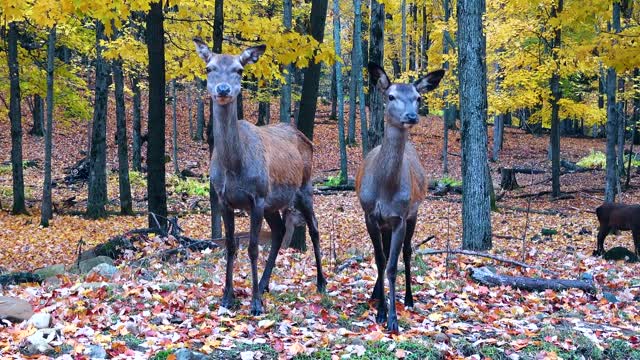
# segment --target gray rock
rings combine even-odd
[[[46,328],[37,330],[34,334],[26,338],[28,342],[26,352],[32,354],[44,354],[50,352],[54,348],[49,344],[57,338],[57,334],[55,329]]]
[[[21,322],[30,319],[33,315],[33,308],[28,302],[21,299],[9,297],[0,296],[0,319],[6,319],[13,322]]]
[[[102,347],[98,345],[90,345],[88,354],[91,359],[105,359],[107,356],[106,350]]]
[[[29,319],[29,323],[33,324],[37,329],[40,329],[49,328],[51,324],[51,315],[47,313],[36,313]]]
[[[42,278],[45,279],[56,276],[57,275],[64,274],[65,272],[65,268],[63,264],[57,264],[38,269],[33,272],[38,275]]]
[[[105,263],[111,265],[113,265],[113,259],[110,258],[106,256],[99,256],[97,257],[88,259],[80,262],[79,264],[79,268],[80,272],[84,274],[89,272],[95,267],[100,264]]]
[[[178,350],[173,353],[176,356],[176,360],[204,360],[208,359],[207,355],[204,354],[199,352],[188,350],[190,349],[188,349],[183,348]]]
[[[95,266],[95,267],[91,269],[91,272],[95,272],[103,276],[108,278],[112,278],[118,270],[117,269],[114,265],[109,264],[105,263],[102,263]]]

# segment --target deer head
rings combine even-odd
[[[199,38],[194,38],[197,53],[206,63],[205,71],[207,72],[207,87],[208,91],[214,100],[220,105],[225,105],[234,102],[241,90],[241,82],[243,70],[245,65],[255,63],[265,51],[266,45],[260,45],[248,48],[239,55],[218,54],[211,52],[207,45]]]
[[[391,83],[384,69],[375,63],[369,63],[368,68],[372,81],[375,84],[378,91],[382,92],[385,105],[385,118],[387,123],[392,126],[399,128],[410,128],[418,123],[419,120],[418,111],[421,100],[421,94],[435,89],[444,75],[445,70],[437,70],[428,74],[411,84],[407,84]]]

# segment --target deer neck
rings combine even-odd
[[[232,172],[239,173],[242,167],[242,158],[243,150],[240,143],[238,126],[237,105],[236,100],[224,105],[219,105],[214,99],[213,103],[214,127],[214,138],[215,144],[214,148],[219,162],[223,167]]]
[[[381,146],[379,153],[377,171],[376,177],[382,180],[387,187],[393,190],[399,186],[401,170],[403,165],[404,151],[408,137],[408,130],[399,128],[392,126],[386,126]]]

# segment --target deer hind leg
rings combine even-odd
[[[391,229],[381,229],[382,239],[382,246],[384,257],[383,263],[383,267],[387,266],[386,265],[389,254],[389,250],[391,239]],[[378,277],[372,294],[370,299],[384,299],[384,274]]]
[[[226,269],[225,286],[221,305],[226,308],[231,308],[234,304],[233,275],[234,260],[236,256],[237,246],[234,235],[234,216],[233,209],[223,204],[221,210],[225,228],[226,265]]]
[[[600,226],[597,237],[597,245],[596,249],[593,253],[594,256],[600,256],[604,254],[604,241],[610,230],[610,227],[605,225],[600,225]]]
[[[285,226],[279,211],[264,213],[264,217],[271,230],[271,249],[266,263],[264,272],[259,283],[259,290],[261,294],[269,290],[270,277],[278,255],[279,249],[281,248],[285,229]]]
[[[405,295],[405,307],[413,307],[414,305],[411,286],[411,269],[412,247],[412,239],[414,232],[416,224],[416,219],[408,219],[407,221],[406,230],[403,247],[403,259],[405,266],[405,286],[406,290]]]
[[[387,330],[391,332],[398,332],[399,328],[396,311],[396,285],[397,265],[400,251],[402,247],[405,238],[407,225],[405,219],[399,217],[395,217],[393,223],[394,221],[389,257],[387,261],[386,273],[389,284],[389,311],[387,323]]]
[[[302,214],[306,222],[313,245],[317,272],[317,289],[319,293],[325,293],[327,282],[323,274],[322,267],[321,253],[319,235],[317,224],[317,220],[314,213],[312,197],[312,189],[309,184],[308,188],[298,193],[296,207]]]
[[[374,248],[374,254],[378,273],[377,278],[376,285],[374,288],[373,296],[376,301],[377,299],[377,310],[376,323],[383,323],[387,318],[387,306],[384,297],[384,279],[386,263],[386,258],[382,243],[381,232],[375,220],[371,219],[370,216],[365,215],[366,226]]]
[[[251,262],[252,284],[251,315],[260,315],[263,313],[262,294],[259,290],[257,266],[259,234],[261,229],[264,217],[264,199],[260,198],[254,200],[253,206],[250,211],[250,238],[248,250],[249,256]]]

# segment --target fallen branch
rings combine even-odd
[[[357,255],[359,256],[354,256],[350,258],[345,261],[335,269],[334,273],[337,274],[341,272],[347,268],[353,265],[361,262],[364,261],[364,257]]]
[[[539,210],[522,208],[518,207],[506,206],[497,206],[502,209],[515,211],[518,212],[526,212],[544,215],[555,215],[566,216],[565,214],[558,210],[553,209],[547,210]]]
[[[527,268],[535,269],[546,273],[554,275],[558,275],[557,273],[540,267],[509,259],[486,253],[468,250],[456,249],[451,250],[418,250],[417,253],[421,255],[451,254],[458,254],[470,256],[475,256],[487,258],[498,261],[522,267]]]
[[[557,291],[570,289],[574,288],[582,290],[589,293],[595,293],[596,289],[593,282],[581,280],[555,279],[548,279],[510,276],[493,273],[489,268],[485,267],[471,269],[471,278],[481,284],[489,286],[509,286],[520,289],[530,291],[543,291],[548,289]]]
[[[417,244],[413,246],[412,245],[412,250],[415,252],[418,248],[431,240],[435,238],[435,235],[430,235],[430,236],[423,240]]]

